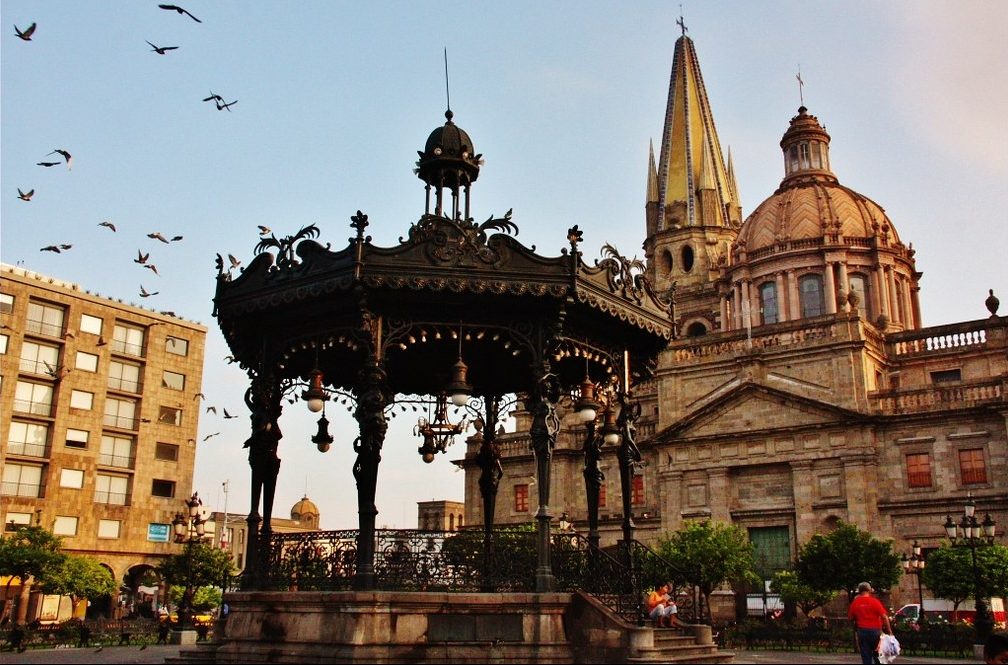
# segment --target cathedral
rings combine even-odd
[[[844,520],[892,542],[895,553],[908,553],[916,540],[926,553],[944,541],[946,515],[958,520],[971,497],[981,520],[988,512],[1000,527],[1008,522],[1008,317],[998,315],[995,293],[963,294],[977,301],[977,319],[923,328],[918,295],[921,277],[913,253],[880,203],[841,184],[842,166],[830,163],[830,135],[804,105],[786,124],[780,143],[784,168],[779,187],[743,218],[731,155],[722,151],[693,42],[685,33],[676,42],[659,154],[651,148],[646,185],[645,234],[646,273],[657,292],[670,296],[675,337],[663,352],[653,379],[632,388],[643,408],[637,429],[643,460],[635,469],[631,499],[636,538],[647,544],[693,520],[711,519],[744,527],[755,547],[758,572],[765,579],[791,564],[804,542]],[[529,444],[529,415],[518,410],[516,433],[500,435],[503,471],[494,519],[497,524],[530,522],[535,514],[535,462]],[[550,512],[579,530],[587,520],[582,426],[570,412],[563,420],[554,452]],[[605,476],[598,499],[603,547],[620,539],[623,514],[615,449],[607,448],[601,466]],[[482,523],[477,440],[474,436],[460,465],[466,470],[465,523]],[[911,575],[892,591],[890,605],[917,599]]]

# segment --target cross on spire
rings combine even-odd
[[[682,5],[680,5],[680,15],[679,19],[675,22],[680,26],[682,31],[682,35],[685,36],[687,29],[684,23],[684,19],[682,15]]]
[[[800,100],[800,105],[804,107],[803,98],[803,88],[804,82],[801,77],[800,70],[800,66],[799,64],[797,75],[796,73],[796,78],[799,84]]]

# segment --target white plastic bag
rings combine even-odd
[[[880,639],[879,650],[879,659],[881,663],[894,663],[900,652],[900,645],[897,639],[894,635],[886,634],[882,634]]]

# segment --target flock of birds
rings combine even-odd
[[[44,157],[59,155],[63,161],[51,161],[44,158],[36,164],[39,166],[49,168],[65,164],[68,171],[72,169],[72,154],[66,148],[56,148]],[[160,276],[156,264],[150,262],[150,252],[145,253],[138,249],[138,256],[134,262],[151,271],[155,276]],[[227,102],[223,97],[210,91],[210,96],[204,99],[205,102],[214,101],[218,111],[224,110],[231,111],[231,107],[236,104],[238,100]],[[182,16],[187,16],[198,24],[203,22],[181,6],[169,4],[158,4],[159,9],[175,12]],[[16,36],[26,42],[31,41],[38,24],[34,22],[22,31],[16,24],[14,28]],[[40,251],[58,254],[72,249],[73,243],[56,243],[41,247]],[[147,238],[169,244],[183,240],[183,235],[177,235],[167,238],[160,232],[147,233]],[[177,50],[179,46],[158,46],[149,41],[145,40],[155,54],[165,55],[170,51]],[[31,202],[36,192],[34,188],[24,191],[18,187],[18,198],[25,202]],[[158,295],[160,291],[149,291],[141,283],[138,296],[146,298]],[[102,221],[97,225],[108,229],[113,233],[117,232],[116,226],[110,221]],[[241,262],[229,255],[233,269]]]

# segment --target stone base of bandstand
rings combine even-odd
[[[198,651],[216,663],[328,663],[335,662],[376,663],[572,663],[574,659],[563,618],[572,598],[566,593],[304,592],[238,592],[227,594],[230,612],[214,641]],[[199,661],[200,653],[182,654],[182,660]]]

